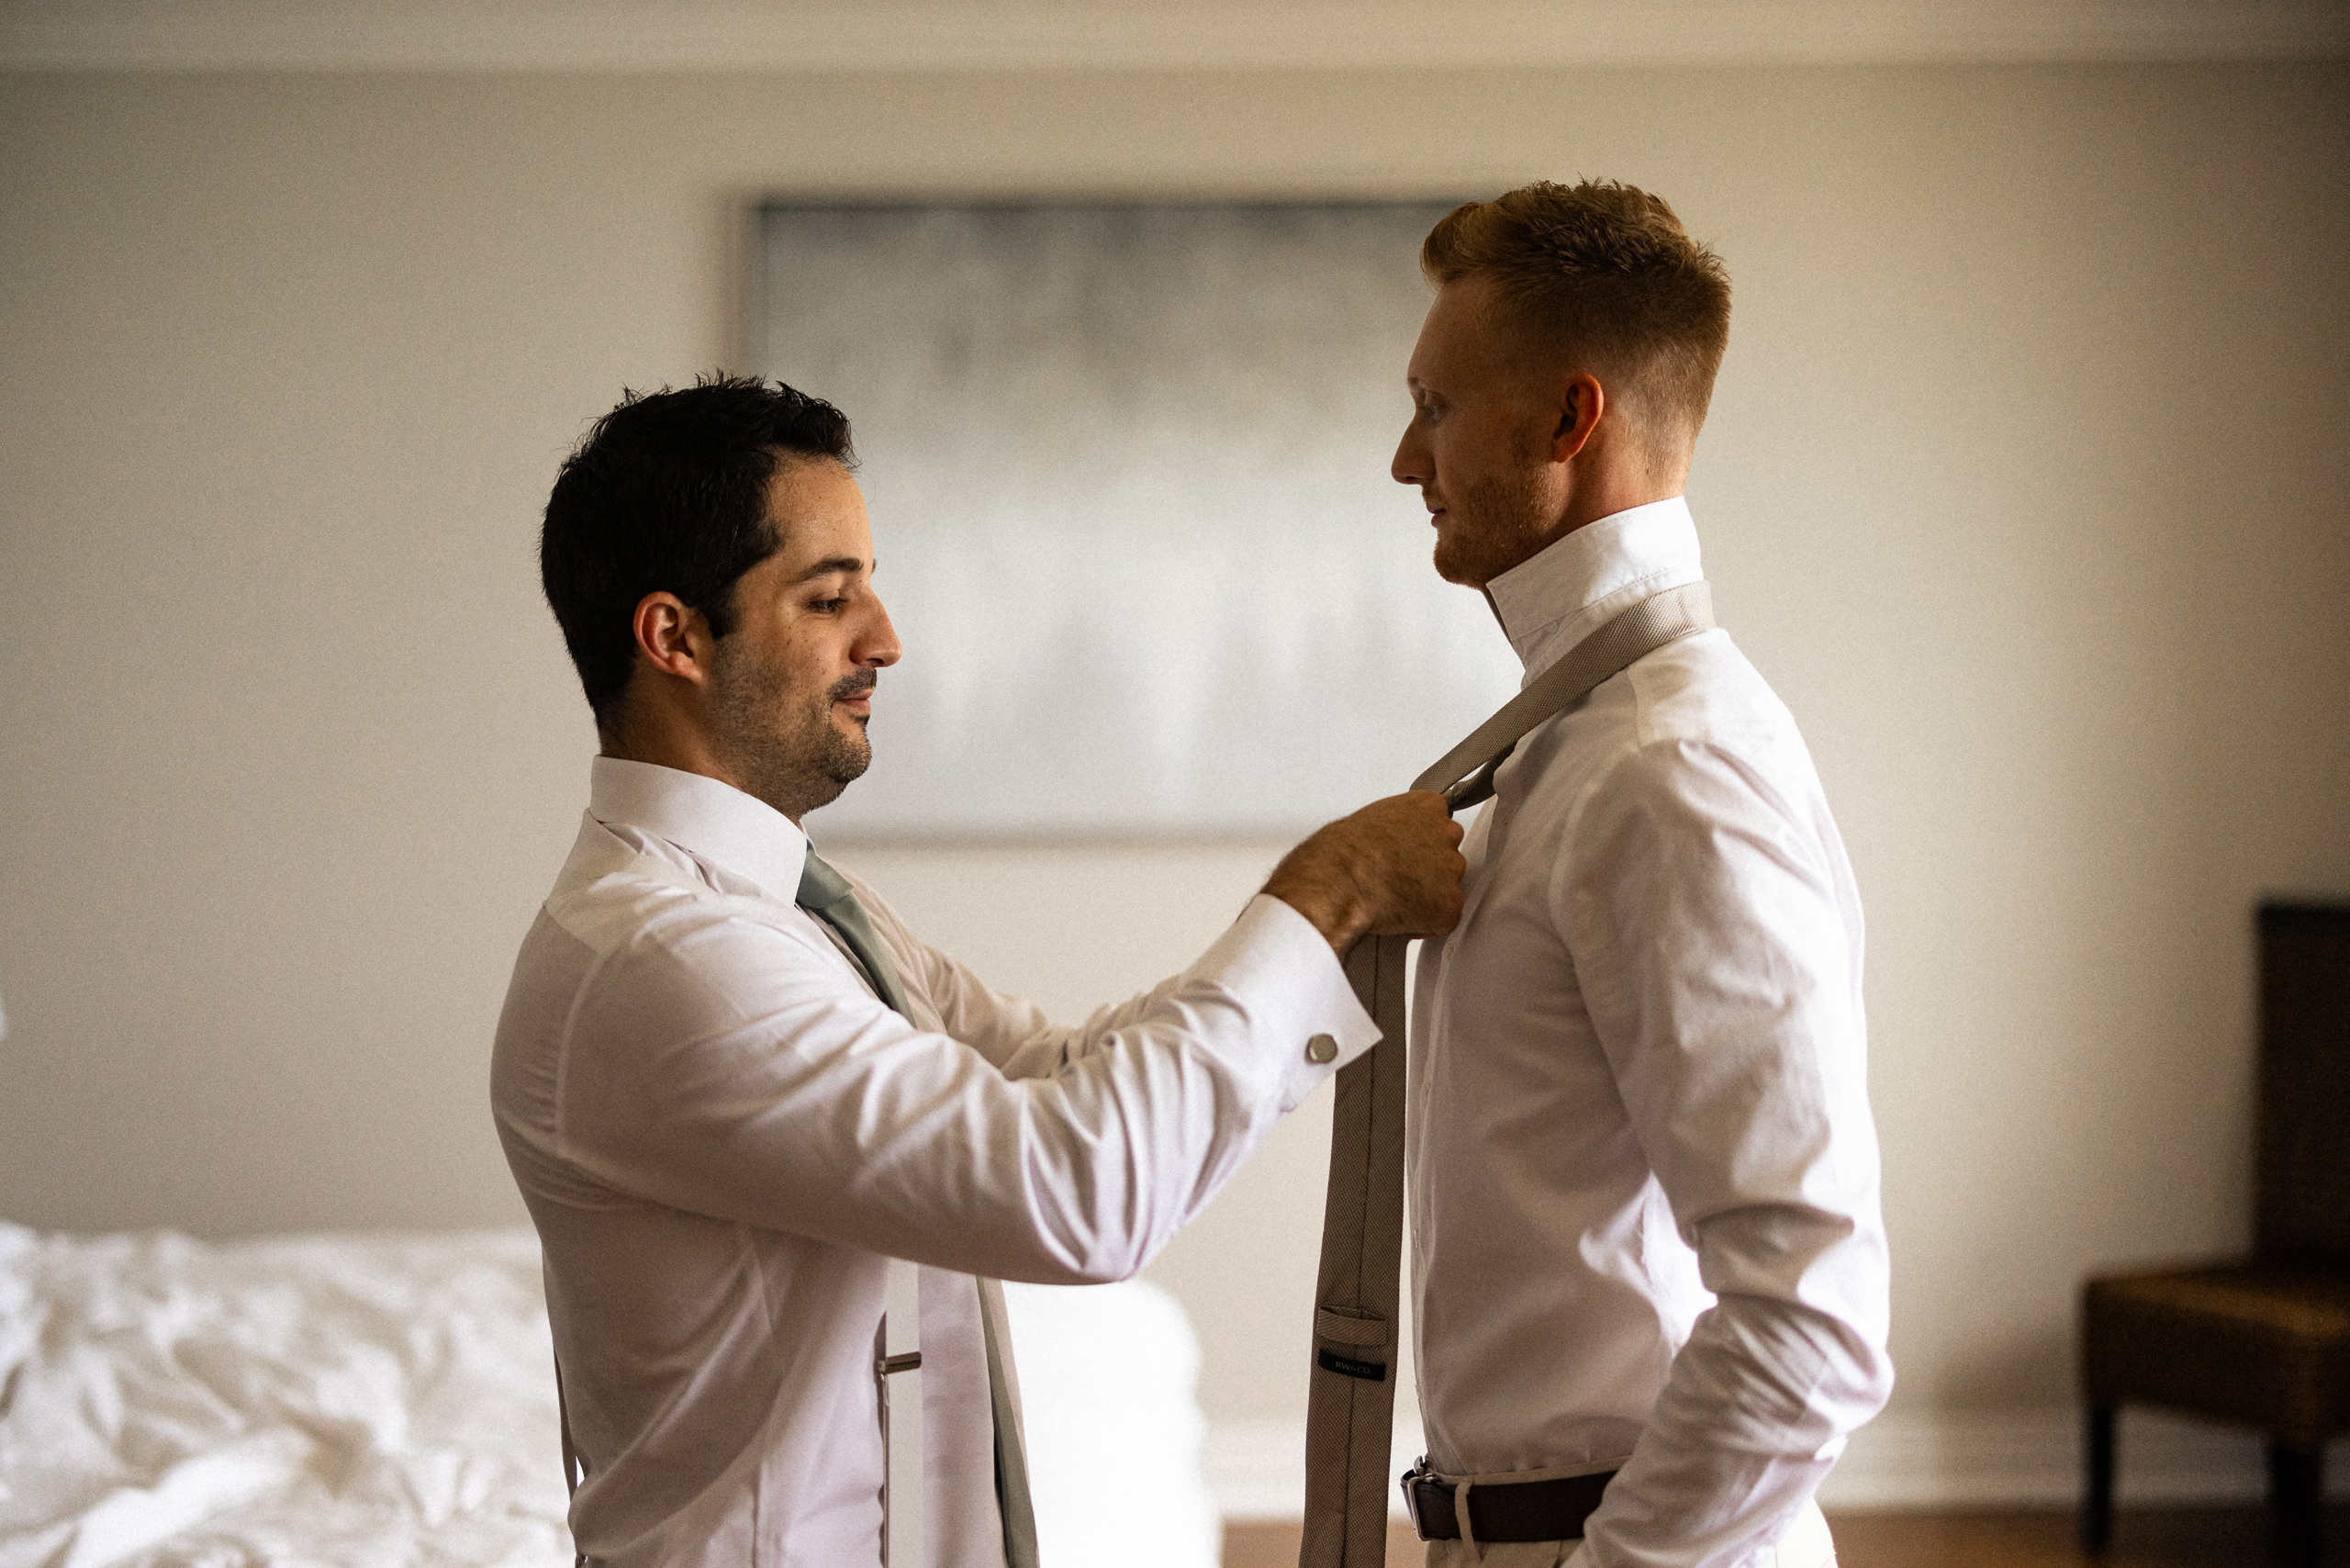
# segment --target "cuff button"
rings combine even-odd
[[[1337,1041],[1329,1034],[1318,1034],[1312,1036],[1306,1044],[1304,1053],[1307,1060],[1315,1065],[1326,1065],[1334,1060],[1338,1051]]]

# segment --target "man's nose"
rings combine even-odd
[[[1428,462],[1425,443],[1417,439],[1417,420],[1408,422],[1391,462],[1391,476],[1400,484],[1424,486],[1429,482],[1432,465]]]
[[[871,622],[859,639],[855,656],[858,664],[877,668],[889,666],[899,661],[901,651],[892,622],[878,597],[873,600]]]

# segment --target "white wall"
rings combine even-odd
[[[1692,491],[1724,620],[1802,718],[1850,842],[1872,916],[1870,983],[1905,1411],[2036,1410],[2066,1398],[2071,1291],[2091,1266],[2234,1246],[2246,1230],[2250,902],[2268,890],[2350,892],[2350,67],[2238,66],[813,77],[0,75],[0,794],[1,1214],[46,1227],[453,1226],[519,1218],[484,1111],[485,1057],[512,948],[570,839],[590,734],[534,581],[532,522],[559,455],[616,394],[735,358],[740,210],[760,192],[1416,194],[1604,172],[1659,188],[1728,256],[1740,289],[1733,346]],[[849,856],[949,945],[1071,1010],[1179,964],[1221,924],[1278,846]],[[1211,1416],[1292,1419],[1320,1180],[1312,1126],[1289,1129],[1158,1269],[1203,1322]],[[1006,913],[976,904],[971,878],[1001,887]]]

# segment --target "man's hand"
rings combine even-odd
[[[1450,931],[1461,913],[1465,862],[1458,848],[1464,832],[1452,819],[1440,794],[1416,791],[1379,801],[1319,830],[1284,857],[1262,891],[1289,904],[1317,928],[1342,958],[1364,935],[1439,935]]]

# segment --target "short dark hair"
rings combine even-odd
[[[1729,334],[1731,283],[1719,255],[1690,236],[1664,199],[1618,181],[1587,180],[1572,186],[1539,181],[1490,201],[1464,204],[1438,222],[1422,246],[1422,271],[1437,286],[1476,273],[1494,275],[1503,306],[1571,354],[1621,375],[1651,428],[1651,441],[1694,441],[1704,421]]]
[[[734,630],[734,588],[741,577],[781,548],[769,514],[767,492],[779,463],[795,456],[855,465],[849,421],[833,404],[779,383],[713,374],[683,389],[625,394],[562,465],[545,509],[540,554],[543,585],[599,726],[608,723],[635,666],[634,609],[647,594],[666,590],[704,615],[718,638]]]

